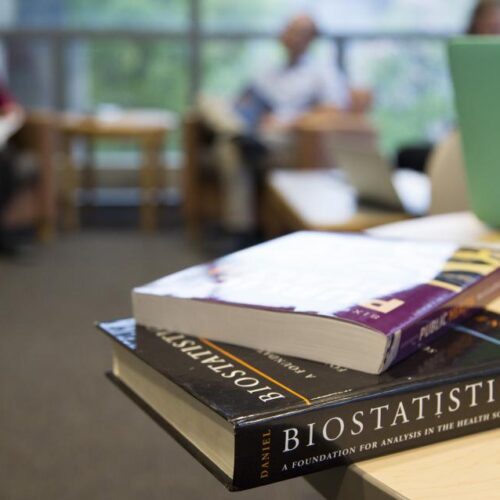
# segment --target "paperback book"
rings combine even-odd
[[[341,465],[498,427],[500,423],[500,316],[497,309],[480,312],[459,325],[449,326],[446,334],[380,375],[372,375],[344,368],[285,356],[262,350],[255,350],[160,329],[145,328],[128,319],[99,324],[100,328],[113,340],[113,368],[109,376],[121,389],[230,489],[247,489]]]
[[[500,251],[484,248],[461,248],[452,243],[434,243],[378,239],[370,236],[312,232],[298,232],[227,256],[210,263],[192,267],[133,290],[132,298],[134,318],[142,325],[244,346],[327,363],[332,363],[369,373],[380,373],[440,336],[448,323],[466,317],[500,294]]]

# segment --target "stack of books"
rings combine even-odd
[[[344,464],[497,427],[500,423],[500,252],[485,248],[458,248],[455,244],[394,241],[364,236],[309,232],[300,232],[188,269],[135,289],[132,294],[134,318],[101,323],[98,327],[113,339],[113,367],[108,376],[133,400],[230,489],[246,489]]]

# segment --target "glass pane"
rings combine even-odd
[[[449,0],[445,1],[427,0],[335,0],[275,0],[271,2],[264,0],[243,1],[225,0],[203,0],[203,14],[207,29],[259,29],[266,30],[279,28],[287,18],[298,12],[307,12],[314,16],[323,30],[344,34],[351,32],[400,30],[449,31],[461,31],[465,25],[469,11],[475,0]]]
[[[169,42],[147,42],[141,43],[125,40],[99,40],[89,42],[81,53],[81,64],[76,68],[79,72],[79,79],[84,78],[87,82],[87,106],[93,108],[104,103],[110,103],[125,107],[156,107],[179,112],[185,108],[188,96],[187,47],[184,43]]]
[[[451,86],[444,42],[436,41],[387,41],[353,42],[349,45],[347,62],[352,86],[371,88],[375,94],[374,119],[380,129],[384,148],[389,152],[393,152],[400,144],[426,140],[435,140],[454,122]]]
[[[13,0],[0,0],[0,27],[3,28],[11,26],[14,22],[16,17],[16,6]]]
[[[265,0],[240,1],[228,0],[202,0],[202,13],[204,26],[208,29],[225,29],[232,31],[239,29],[250,29],[269,30],[279,28],[288,15],[295,10],[295,5],[299,3],[297,0],[275,0],[271,1]]]
[[[271,66],[279,60],[280,52],[278,45],[274,41],[260,40],[252,41],[228,42],[214,42],[206,43],[203,48],[203,80],[202,91],[211,95],[222,97],[229,99],[233,98],[263,67]]]
[[[188,25],[188,0],[11,0],[15,8],[16,15],[11,16],[11,24],[26,26],[54,26],[77,27],[107,27],[111,28],[136,27],[163,28],[182,28]],[[9,8],[9,13],[13,10]]]
[[[132,26],[165,28],[164,27],[178,28],[186,26],[188,22],[188,0],[69,0],[67,10],[67,23],[72,26],[98,26],[119,27]]]
[[[19,102],[28,108],[48,108],[54,105],[55,82],[52,55],[50,44],[46,40],[32,39],[6,41],[3,45],[5,58],[5,67],[9,88]]]
[[[256,39],[244,41],[233,42],[223,41],[215,41],[206,43],[203,47],[203,79],[202,92],[212,95],[232,99],[259,74],[269,68],[273,68],[281,63],[283,54],[278,43],[272,40],[264,39]],[[312,49],[313,57],[318,57],[327,64],[336,60],[335,48],[329,41],[323,40],[315,43]]]
[[[86,42],[74,42],[67,50],[67,79],[66,86],[69,107],[80,111],[95,112],[101,105],[111,105],[125,108],[156,109],[173,111],[180,114],[184,112],[188,103],[189,79],[187,68],[187,45],[180,42],[147,42],[141,43],[125,40],[97,40]],[[178,147],[180,142],[177,132],[170,142],[170,146]]]

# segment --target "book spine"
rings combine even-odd
[[[454,296],[451,300],[431,311],[409,326],[393,334],[393,341],[387,352],[382,371],[386,370],[390,366],[402,360],[437,339],[448,330],[453,323],[466,319],[497,297],[500,291],[500,269],[485,278],[479,283]]]
[[[486,373],[479,377],[444,382],[440,385],[397,394],[386,394],[335,405],[316,408],[304,407],[303,411],[238,425],[235,434],[235,464],[233,485],[237,489],[251,488],[353,462],[392,453],[494,428],[500,427],[500,373]]]

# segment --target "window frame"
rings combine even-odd
[[[0,40],[7,42],[16,40],[31,41],[43,40],[49,44],[52,80],[52,90],[51,103],[54,108],[60,110],[65,109],[69,103],[67,93],[68,69],[65,60],[65,48],[75,41],[112,40],[122,39],[135,40],[141,43],[148,42],[162,42],[175,41],[187,44],[188,64],[189,98],[191,103],[202,87],[202,49],[204,44],[211,41],[224,42],[275,39],[277,35],[275,31],[239,30],[230,32],[215,30],[204,30],[202,20],[202,0],[188,0],[188,23],[186,29],[160,28],[50,28],[8,27],[0,28]],[[337,63],[349,79],[347,72],[347,45],[352,41],[390,40],[397,41],[433,41],[444,42],[456,33],[452,32],[378,32],[321,34],[322,38],[330,41],[336,48]]]

